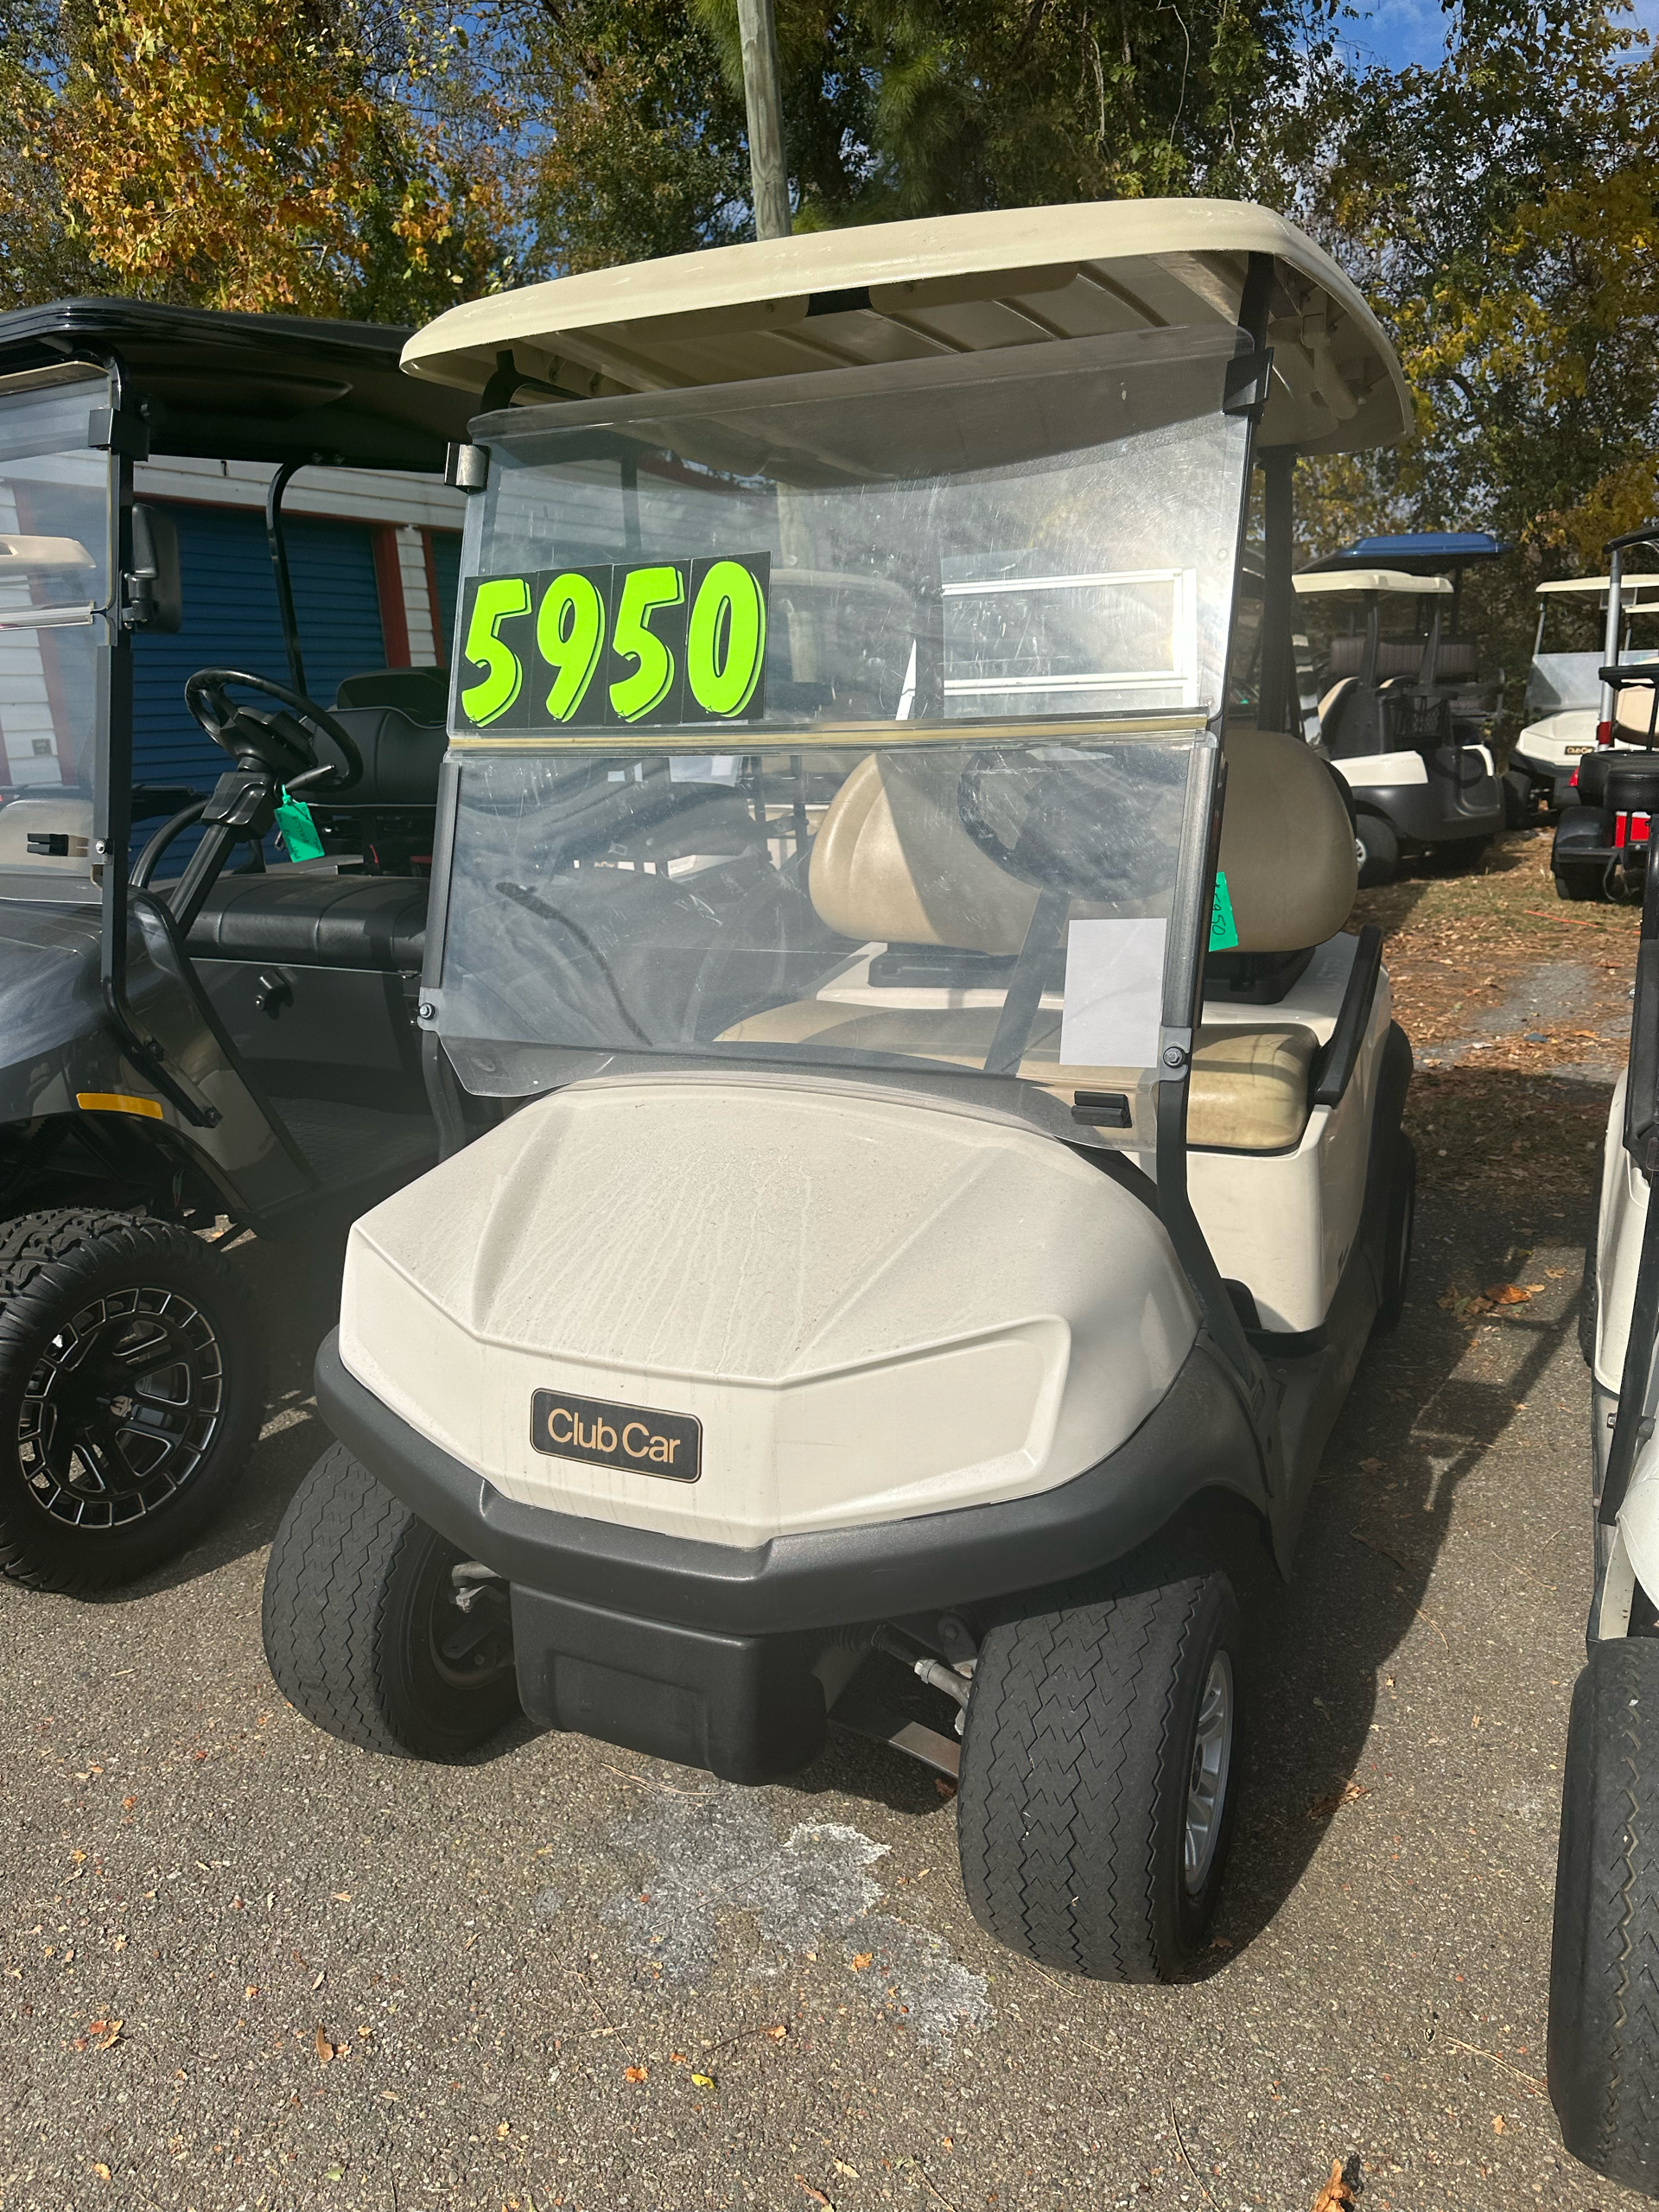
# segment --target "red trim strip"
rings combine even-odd
[[[448,639],[445,635],[433,548],[433,531],[423,527],[421,533],[431,626],[434,638],[436,664],[440,667],[448,666]]]
[[[387,667],[407,668],[412,662],[396,525],[375,524],[372,526],[375,571]]]

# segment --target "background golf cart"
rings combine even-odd
[[[77,301],[0,317],[0,642],[7,677],[0,735],[31,777],[0,808],[0,1563],[16,1578],[84,1587],[137,1573],[187,1541],[236,1471],[261,1413],[261,1357],[236,1272],[194,1232],[219,1215],[265,1231],[346,1213],[429,1158],[433,1143],[412,1021],[441,732],[434,705],[442,679],[414,670],[379,671],[340,686],[340,720],[308,702],[283,546],[281,499],[303,466],[439,471],[461,409],[397,374],[397,331]],[[135,504],[135,477],[155,457],[272,467],[266,510],[287,665],[194,685],[204,755],[226,771],[210,793],[134,777],[136,648],[188,647],[175,529],[164,507]],[[309,777],[336,858],[269,867],[264,854],[283,784]],[[281,673],[283,704],[235,708],[235,691]]]
[[[1580,762],[1596,750],[1602,692],[1600,671],[1606,658],[1605,619],[1611,579],[1604,575],[1546,582],[1537,587],[1538,626],[1525,696],[1525,710],[1530,716],[1510,748],[1504,778],[1509,826],[1522,828],[1580,801],[1575,781]],[[1619,658],[1634,664],[1659,655],[1659,576],[1624,576]],[[1634,691],[1617,700],[1611,741],[1616,747],[1642,746],[1646,737],[1648,700]]]
[[[1565,899],[1630,903],[1643,897],[1655,816],[1659,814],[1659,658],[1649,651],[1630,651],[1633,607],[1638,607],[1653,588],[1646,578],[1634,577],[1627,594],[1624,572],[1627,553],[1638,550],[1650,558],[1659,548],[1659,525],[1650,524],[1610,542],[1604,550],[1611,556],[1593,744],[1579,757],[1571,776],[1577,804],[1563,809],[1555,830],[1551,863],[1558,895]]]
[[[1374,1319],[1398,1312],[1411,1230],[1411,1155],[1398,1130],[1410,1052],[1391,1022],[1377,938],[1344,935],[1357,874],[1349,817],[1328,764],[1269,720],[1294,708],[1289,489],[1295,450],[1383,442],[1406,421],[1399,369],[1357,293],[1306,239],[1261,210],[1193,202],[1041,209],[804,238],[578,277],[454,311],[411,344],[410,365],[454,383],[564,382],[569,402],[498,408],[475,421],[453,744],[445,771],[423,1015],[459,1087],[505,1106],[505,1121],[353,1230],[338,1338],[318,1358],[319,1404],[340,1438],[291,1503],[266,1578],[265,1648],[282,1690],[324,1727],[377,1750],[454,1757],[512,1710],[753,1782],[810,1761],[830,1716],[957,1769],[969,1895],[996,1934],[1076,1972],[1154,1978],[1188,1956],[1215,1901],[1232,1800],[1236,1611],[1220,1554],[1242,1527],[1287,1560],[1321,1446]],[[1259,730],[1230,732],[1225,818],[1217,740],[1255,424],[1268,478]],[[1063,1041],[1076,947],[1144,1009],[1122,1065]],[[666,705],[679,664],[636,627],[598,683],[607,632],[649,588],[676,620],[700,715]],[[698,610],[716,589],[747,609],[744,665],[692,670]],[[1146,881],[1109,899],[1098,872],[1123,823]],[[1217,851],[1234,916],[1206,963]],[[649,1452],[676,1480],[616,1459],[653,1421]]]
[[[1446,632],[1447,604],[1457,605],[1453,582],[1423,569],[1363,567],[1340,556],[1295,577],[1295,588],[1306,612],[1338,607],[1348,615],[1348,626],[1328,637],[1319,676],[1319,741],[1353,794],[1363,887],[1389,881],[1402,861],[1425,853],[1453,866],[1476,858],[1503,824],[1502,799],[1486,739],[1494,709],[1469,688],[1475,671],[1472,647]]]

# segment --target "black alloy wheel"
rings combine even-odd
[[[239,1270],[194,1234],[165,1223],[86,1209],[64,1209],[28,1216],[0,1227],[0,1569],[13,1579],[57,1590],[88,1590],[125,1583],[178,1554],[203,1527],[251,1452],[264,1404],[264,1363]]]

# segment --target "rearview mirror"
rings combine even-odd
[[[133,626],[148,632],[169,634],[178,632],[182,621],[182,591],[176,529],[173,518],[162,508],[139,505],[132,512],[133,559],[129,586]]]

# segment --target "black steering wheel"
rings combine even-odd
[[[305,696],[269,678],[230,669],[207,667],[190,676],[184,689],[185,705],[205,733],[236,761],[261,766],[292,794],[313,789],[320,797],[344,792],[359,782],[365,771],[362,755],[354,741],[333,715]],[[232,686],[265,695],[277,702],[278,712],[262,711],[231,699]],[[316,740],[322,739],[340,757],[338,761],[319,760]]]

